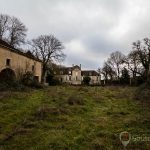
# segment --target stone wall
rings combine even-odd
[[[6,48],[2,47],[0,47],[0,72],[4,69],[8,68],[12,69],[15,73],[17,78],[18,78],[23,74],[28,71],[33,72],[34,74],[34,76],[36,76],[40,83],[41,81],[42,65],[43,64],[39,61],[37,61],[33,59],[27,57],[17,53],[13,52]]]

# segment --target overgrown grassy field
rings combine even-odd
[[[147,104],[139,102],[134,99],[134,94],[135,88],[131,87],[91,87],[55,86],[40,90],[35,90],[28,92],[0,92],[0,150],[120,150],[125,149],[119,139],[120,132],[124,131],[128,131],[134,139],[137,137],[145,136],[150,137],[150,108]],[[132,138],[126,149],[129,150],[150,150],[150,141],[134,140]]]

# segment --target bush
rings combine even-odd
[[[24,91],[28,90],[29,87],[34,88],[43,88],[43,84],[42,86],[36,79],[35,81],[33,74],[29,72],[25,73],[27,74],[24,74],[21,80],[22,81],[15,80],[1,81],[0,84],[0,91]]]
[[[8,83],[6,82],[0,83],[0,91],[10,91],[8,90],[14,91],[12,90],[22,91],[26,90],[26,87],[22,84],[17,81],[12,81],[14,82],[10,82]]]
[[[142,76],[138,76],[134,78],[131,78],[131,85],[136,86],[142,85],[145,81],[145,80]]]
[[[125,67],[122,71],[122,75],[120,79],[120,83],[123,84],[128,85],[130,82],[130,77],[129,72]]]
[[[150,81],[148,78],[147,82],[146,82],[140,86],[138,88],[135,93],[135,97],[138,101],[139,100],[146,102],[150,102]]]
[[[111,83],[111,85],[117,86],[120,85],[120,80],[113,80]]]
[[[90,84],[91,78],[87,76],[86,76],[84,77],[83,78],[83,84],[88,85]]]
[[[29,72],[26,72],[23,76],[21,82],[22,84],[29,87],[38,88],[42,88],[43,87],[34,77],[33,73]]]
[[[72,96],[68,98],[68,104],[71,105],[84,105],[84,102],[82,98],[78,96]]]
[[[54,76],[49,74],[46,78],[47,83],[50,85],[60,85],[61,84],[58,78],[54,77]]]
[[[4,69],[0,72],[0,82],[8,83],[8,84],[16,81],[16,77],[15,73],[12,69],[8,68]]]

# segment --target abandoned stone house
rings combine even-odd
[[[93,85],[99,85],[101,82],[101,77],[99,73],[94,70],[81,70],[81,64],[80,66],[76,65],[71,66],[73,67],[60,67],[59,69],[59,73],[58,78],[59,78],[61,82],[66,83],[68,83],[74,85],[81,85],[84,77],[87,76],[89,76],[91,79],[90,84]]]
[[[32,72],[34,75],[35,79],[41,82],[42,66],[42,62],[36,58],[29,52],[25,53],[11,46],[7,43],[2,40],[0,40],[0,79],[1,81],[4,76],[6,76],[4,77],[9,76],[8,75],[18,79],[20,79],[21,76],[27,72]]]

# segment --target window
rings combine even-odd
[[[35,67],[36,66],[32,65],[32,71],[34,71]]]
[[[34,76],[34,78],[38,83],[39,81],[39,76]]]
[[[71,73],[71,71],[69,71],[69,76]]]
[[[76,82],[78,79],[76,75],[76,77]]]
[[[6,66],[10,66],[10,59],[6,59]]]
[[[98,82],[99,78],[97,75],[97,80]]]
[[[69,81],[71,81],[71,76],[69,76]]]

